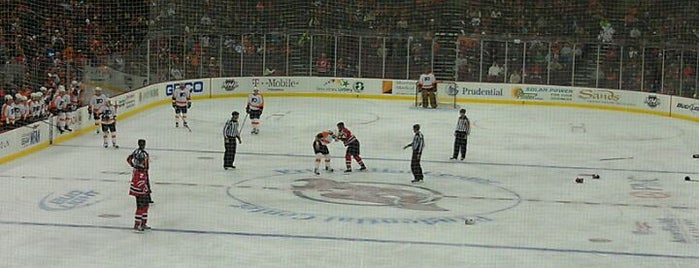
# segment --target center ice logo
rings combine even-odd
[[[311,200],[329,203],[336,203],[348,205],[373,206],[390,206],[404,209],[430,211],[446,211],[446,209],[439,207],[435,202],[441,199],[441,193],[408,185],[399,188],[399,185],[393,184],[388,185],[384,183],[364,182],[340,182],[328,179],[318,178],[307,178],[294,181],[304,183],[305,185],[292,187],[293,193],[297,196]]]
[[[465,219],[474,219],[480,222],[492,221],[490,215],[517,207],[522,202],[519,194],[502,186],[499,182],[479,177],[457,175],[438,172],[424,171],[425,176],[438,183],[428,185],[415,185],[403,182],[412,175],[408,171],[402,170],[370,168],[368,173],[359,173],[350,180],[345,177],[308,176],[313,172],[309,169],[287,169],[275,170],[276,175],[265,174],[258,177],[243,179],[229,186],[226,191],[233,202],[230,207],[236,210],[255,214],[262,217],[272,217],[302,221],[319,221],[325,223],[368,224],[425,224],[456,223],[463,224]],[[269,195],[275,195],[270,200]]]

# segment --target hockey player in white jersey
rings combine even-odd
[[[113,105],[111,100],[107,100],[103,106],[99,109],[99,114],[101,121],[101,126],[103,134],[103,146],[107,149],[109,142],[109,136],[111,133],[111,143],[114,148],[119,148],[116,142],[116,124],[117,106]]]
[[[253,92],[249,94],[246,108],[246,112],[248,113],[251,120],[252,129],[251,134],[259,134],[260,117],[263,111],[264,104],[264,100],[263,96],[259,93],[259,89],[256,87],[254,87]]]
[[[322,160],[325,162],[325,170],[329,172],[333,172],[334,171],[330,163],[331,159],[329,150],[327,145],[331,143],[331,138],[335,134],[330,130],[326,130],[328,131],[323,131],[317,134],[314,140],[313,145],[314,152],[315,156],[314,165],[314,174],[320,175],[319,168]]]
[[[99,111],[105,104],[108,98],[102,91],[101,87],[96,87],[94,90],[94,95],[90,99],[88,104],[88,108],[92,115],[94,120],[94,125],[96,129],[96,133],[101,132],[99,127],[101,120]]]
[[[16,95],[15,107],[14,105],[16,119],[16,123],[19,125],[23,125],[29,122],[30,115],[28,105],[27,107],[27,102],[28,98],[18,93]]]
[[[56,115],[58,122],[56,123],[59,132],[62,133],[66,131],[73,131],[70,127],[70,122],[71,118],[69,117],[70,113],[69,108],[70,101],[70,97],[63,86],[59,86],[58,93],[54,98],[53,102],[53,106],[56,111]]]
[[[191,109],[191,92],[189,86],[186,88],[180,85],[177,85],[172,94],[172,106],[175,112],[175,126],[179,128],[179,122],[181,118],[184,127],[189,128],[186,120],[187,116],[187,112],[190,107]]]
[[[46,106],[42,99],[42,92],[35,92],[30,94],[30,98],[27,102],[28,107],[30,115],[30,121],[35,122],[39,121],[45,117],[46,113]]]
[[[5,95],[5,101],[3,105],[2,106],[2,113],[1,118],[2,116],[2,121],[3,129],[7,130],[8,129],[13,129],[15,126],[16,119],[16,115],[14,107],[15,105],[15,101],[11,94],[7,94],[9,95]]]

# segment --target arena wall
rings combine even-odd
[[[118,120],[122,120],[149,108],[170,103],[171,90],[178,84],[191,85],[193,100],[245,97],[257,86],[266,97],[322,97],[345,98],[365,98],[395,100],[415,100],[415,80],[398,80],[374,79],[318,77],[232,77],[230,78],[211,78],[175,81],[154,84],[111,98],[118,106]],[[524,105],[565,106],[650,114],[699,122],[699,100],[674,96],[644,92],[591,88],[587,88],[517,84],[499,84],[456,82],[443,82],[438,85],[439,102],[472,103],[483,103]],[[74,114],[73,132],[58,134],[52,123],[54,119],[35,123],[0,134],[0,163],[4,163],[76,136],[93,130],[94,126],[86,107],[80,107]]]

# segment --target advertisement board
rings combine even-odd
[[[382,94],[403,95],[416,95],[416,88],[417,80],[382,80]]]
[[[672,97],[671,99],[672,101],[670,109],[672,110],[670,112],[672,116],[674,116],[695,121],[699,121],[699,100],[695,99],[688,98],[682,97]]]
[[[165,82],[152,85],[113,97],[112,101],[118,106],[118,114],[128,116],[160,103],[168,103],[174,89],[177,85],[190,86],[193,98],[205,99],[215,96],[224,96],[247,95],[256,86],[261,92],[304,96],[318,95],[383,97],[402,99],[407,95],[415,95],[415,80],[319,77],[271,77],[243,77],[207,78]],[[460,102],[526,103],[542,103],[565,106],[580,106],[665,115],[690,120],[699,121],[699,100],[644,92],[605,89],[539,85],[459,82],[443,82],[438,84],[438,94],[440,98],[446,96],[454,97]],[[0,134],[0,160],[5,161],[24,153],[58,138],[58,142],[82,133],[78,131],[61,134],[47,122],[38,122]],[[83,132],[94,125],[86,106],[73,112],[72,128]]]
[[[210,92],[210,78],[203,78],[201,79],[183,80],[177,81],[173,81],[157,84],[159,86],[166,97],[171,97],[174,90],[176,86],[182,86],[186,88],[190,88],[190,92],[193,98],[200,95],[204,95],[209,96]]]
[[[507,99],[513,99],[508,92],[509,84],[488,84],[464,82],[444,82],[439,84],[438,85],[438,92],[439,96],[448,96],[455,97],[458,99],[498,99],[502,100]]]
[[[44,144],[47,145],[50,138],[49,131],[50,125],[45,122],[35,122],[4,133],[0,134],[0,159],[4,160],[0,162],[0,163],[6,160],[5,158],[22,151],[37,146]]]

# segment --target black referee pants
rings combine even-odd
[[[465,158],[466,153],[467,149],[467,139],[466,132],[457,131],[454,144],[453,153],[452,157],[456,159],[460,153],[461,157],[461,158]]]
[[[230,138],[229,137],[228,142],[224,142],[224,147],[225,149],[223,161],[223,166],[226,167],[232,167],[235,160],[236,149],[237,147],[236,139],[234,138]]]
[[[411,170],[415,180],[423,180],[423,173],[420,162],[421,154],[421,153],[414,151],[413,150],[411,161]]]

